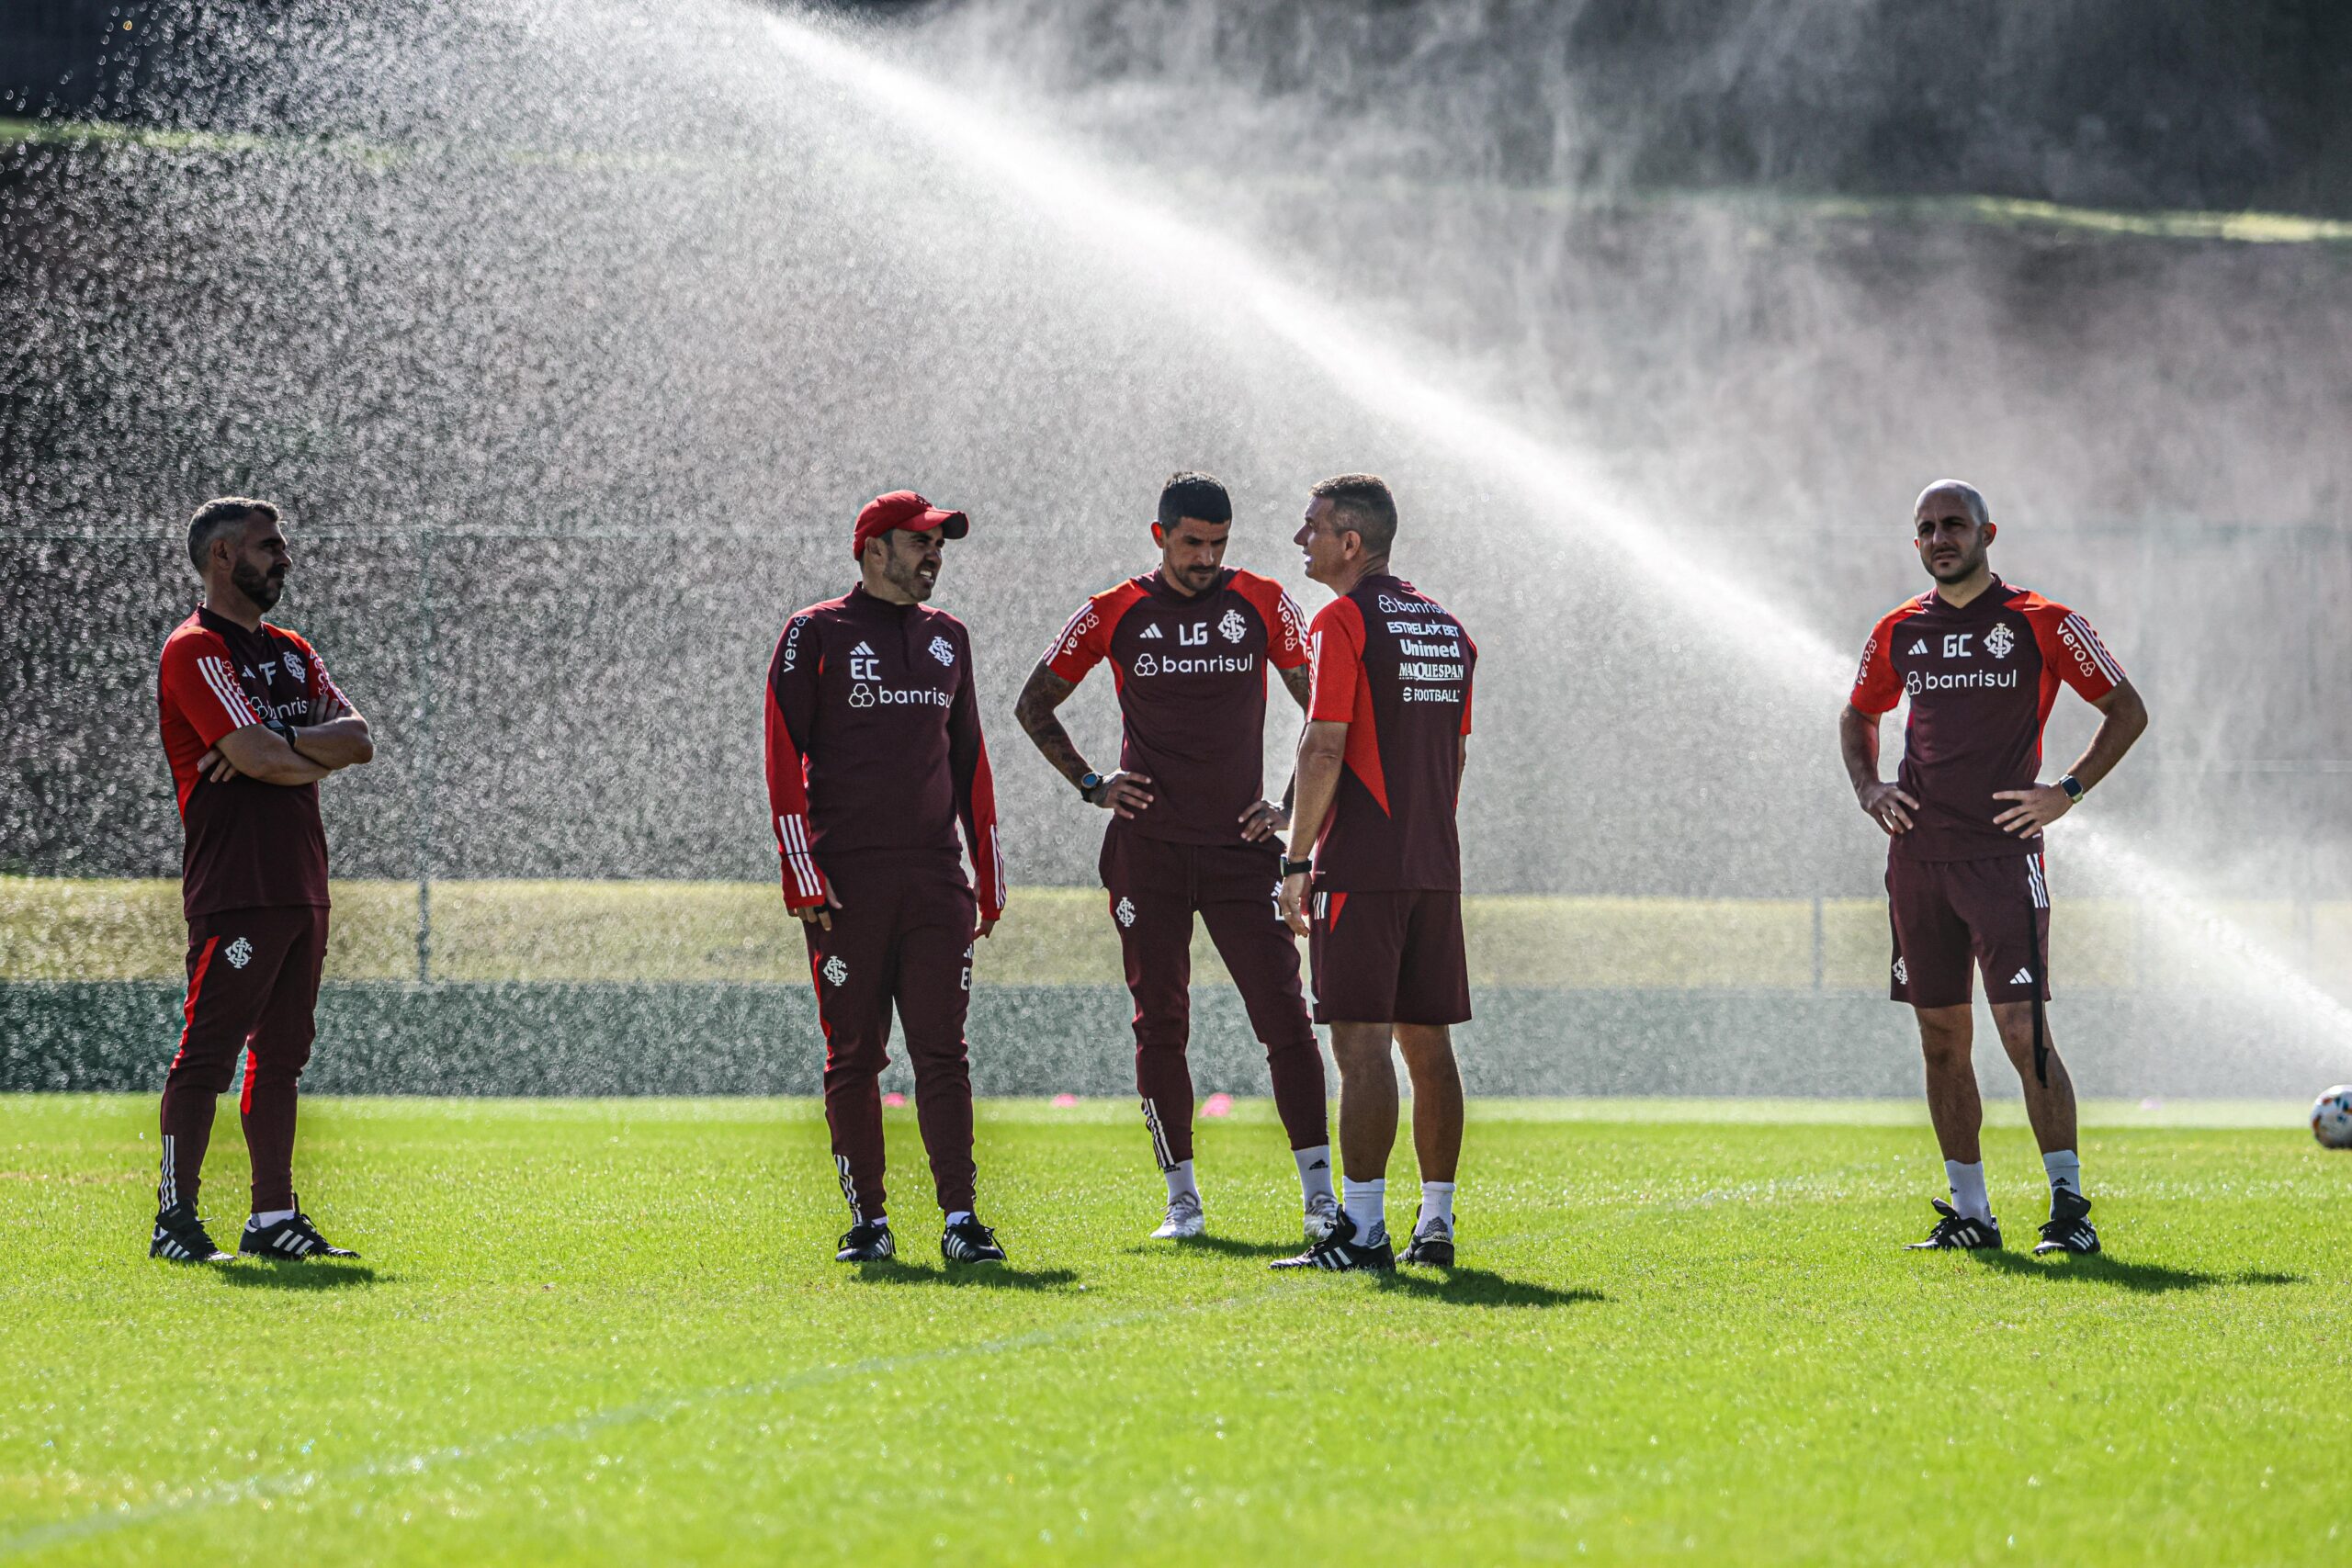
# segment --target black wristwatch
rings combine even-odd
[[[272,733],[277,735],[290,748],[294,747],[296,739],[293,728],[276,716],[264,720],[264,727]]]
[[[2087,792],[2087,787],[2069,773],[2057,781],[2058,787],[2066,794],[2071,802],[2079,802]]]
[[[1285,855],[1281,862],[1281,875],[1284,878],[1296,874],[1311,874],[1313,864],[1312,859],[1292,860]]]
[[[1076,784],[1081,798],[1089,804],[1095,804],[1095,793],[1104,783],[1102,776],[1091,771],[1082,775]]]

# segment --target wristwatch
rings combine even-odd
[[[1298,874],[1311,874],[1313,864],[1312,858],[1294,860],[1285,855],[1281,862],[1281,875],[1284,878]]]
[[[293,728],[281,719],[271,717],[264,721],[264,727],[287,743],[291,748],[295,743],[295,734]]]
[[[1105,782],[1101,774],[1091,771],[1082,775],[1077,784],[1077,788],[1083,800],[1090,804],[1095,804],[1095,793]]]
[[[2057,781],[2058,785],[2067,795],[2071,802],[2079,802],[2087,792],[2087,787],[2069,773]]]

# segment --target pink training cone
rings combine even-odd
[[[907,1102],[904,1093],[893,1091],[884,1095],[882,1102],[886,1108],[895,1108],[903,1107]]]
[[[1211,1095],[1201,1106],[1201,1114],[1206,1117],[1222,1118],[1230,1115],[1233,1108],[1232,1098],[1227,1093],[1218,1092]]]
[[[1075,1108],[1079,1103],[1078,1096],[1066,1092],[1056,1095],[1051,1102],[1054,1108],[1060,1109]]]

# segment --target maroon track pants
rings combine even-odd
[[[893,1002],[903,1025],[915,1079],[918,1118],[942,1212],[973,1210],[975,1185],[972,1096],[965,1036],[977,905],[960,862],[852,855],[823,858],[820,865],[842,907],[831,911],[831,930],[804,926],[826,1048],[824,1092],[832,1150],[854,1224],[886,1213],[885,1148],[878,1077],[887,1065]]]
[[[310,1057],[315,1034],[314,1011],[327,942],[329,910],[323,907],[295,906],[222,911],[190,920],[185,1027],[162,1097],[159,1209],[183,1200],[194,1206],[219,1095],[231,1087],[241,1048],[246,1056],[241,1112],[252,1170],[252,1210],[258,1213],[296,1207],[291,1169],[300,1076]]]
[[[1148,839],[1115,824],[1105,837],[1100,865],[1135,1007],[1136,1083],[1156,1156],[1163,1169],[1193,1157],[1194,1091],[1188,1063],[1191,952],[1196,913],[1239,989],[1256,1037],[1265,1046],[1273,1098],[1294,1149],[1329,1143],[1324,1065],[1302,993],[1297,946],[1274,908],[1279,852],[1262,844],[1190,845]]]

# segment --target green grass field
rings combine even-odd
[[[1487,1102],[1475,1107],[1462,1192],[1464,1268],[1450,1275],[1273,1277],[1263,1262],[1295,1243],[1295,1184],[1269,1109],[1248,1102],[1201,1134],[1214,1240],[1176,1250],[1145,1244],[1158,1183],[1129,1106],[984,1102],[979,1131],[983,1209],[1013,1252],[1013,1268],[949,1276],[936,1261],[911,1111],[890,1113],[903,1261],[860,1273],[829,1261],[841,1214],[818,1108],[805,1101],[318,1101],[299,1160],[307,1204],[362,1263],[175,1268],[142,1257],[155,1135],[146,1098],[1,1099],[0,1560],[37,1562],[2343,1562],[2352,1543],[2341,1500],[2352,1425],[2352,1268],[2343,1232],[2352,1156],[2327,1155],[2278,1107],[2097,1116],[2082,1145],[2109,1254],[2052,1262],[2025,1256],[2041,1196],[2030,1141],[2011,1122],[1987,1140],[2011,1251],[1994,1257],[1907,1255],[1936,1165],[1913,1107]],[[220,1126],[205,1208],[226,1227],[244,1208],[243,1152],[232,1115]]]

